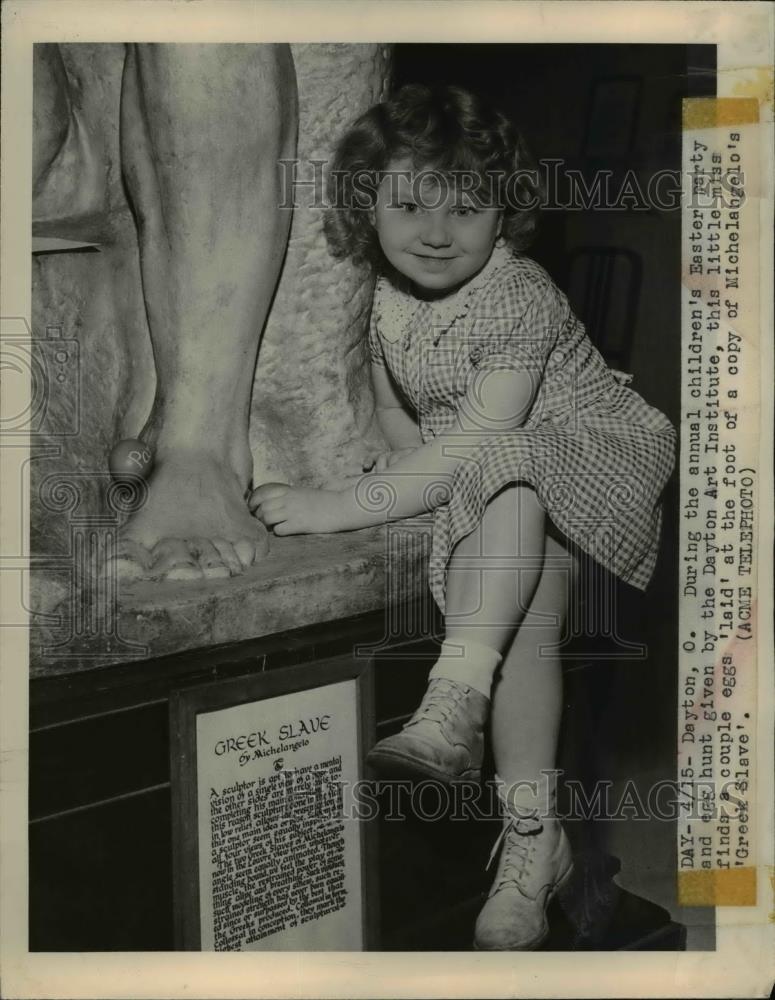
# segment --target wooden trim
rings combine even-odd
[[[33,729],[134,707],[144,703],[165,700],[182,684],[207,684],[243,674],[288,667],[300,663],[350,652],[358,644],[367,644],[371,639],[378,640],[383,630],[384,610],[380,610],[247,640],[191,650],[150,659],[34,677],[30,680],[30,724]]]

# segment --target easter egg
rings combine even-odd
[[[109,471],[114,479],[121,479],[129,475],[139,476],[144,479],[148,477],[153,466],[153,453],[143,442],[137,439],[124,439],[116,444],[111,451],[108,460]]]

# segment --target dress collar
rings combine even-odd
[[[411,322],[424,309],[423,317],[426,323],[434,329],[434,344],[438,343],[441,335],[467,314],[476,294],[488,283],[492,276],[503,268],[513,256],[505,244],[497,241],[488,261],[474,277],[455,292],[443,298],[433,301],[423,300],[400,288],[384,276],[379,279],[375,304],[377,320],[381,337],[393,344],[403,337],[404,347],[408,347]]]

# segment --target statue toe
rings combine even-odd
[[[190,541],[190,549],[197,555],[198,563],[204,577],[209,579],[222,578],[227,578],[231,576],[231,570],[213,543],[207,539],[200,538]]]
[[[196,558],[191,552],[188,545],[183,539],[175,538],[166,538],[161,540],[153,547],[152,554],[154,558],[153,575],[166,580],[189,580],[202,579],[203,573]]]
[[[110,573],[115,572],[117,579],[124,581],[148,578],[151,574],[153,559],[150,551],[139,543],[131,539],[121,539],[118,544],[114,553],[107,557],[102,568],[104,573]]]
[[[238,575],[243,572],[243,567],[241,562],[235,551],[234,545],[225,539],[216,537],[212,539],[212,543],[219,554],[222,562],[227,568],[231,575]]]
[[[247,568],[251,566],[259,556],[264,554],[268,549],[268,541],[266,535],[262,537],[250,538],[242,538],[235,543],[234,548],[243,568]]]

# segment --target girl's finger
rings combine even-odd
[[[286,510],[287,504],[284,498],[279,497],[264,501],[260,506],[260,510],[262,514],[271,513],[275,513]]]
[[[288,519],[285,511],[281,509],[266,511],[263,506],[259,515],[259,518],[265,526],[272,527]]]
[[[378,473],[385,472],[388,467],[388,457],[387,453],[381,453],[378,457],[376,462],[374,471]]]
[[[292,521],[284,520],[276,525],[273,530],[276,536],[282,536],[302,533]]]
[[[266,526],[268,521],[266,519],[267,515],[263,508],[259,506],[254,512],[254,517]]]
[[[251,511],[268,499],[284,496],[291,488],[288,484],[268,483],[260,486],[251,492],[248,502],[248,506]]]

